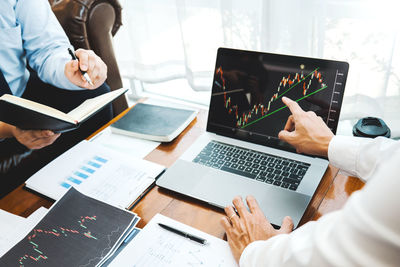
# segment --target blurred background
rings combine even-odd
[[[123,25],[114,39],[114,46],[118,62],[125,86],[132,89],[131,97],[152,96],[178,100],[208,108],[217,48],[225,47],[330,59],[350,62],[350,70],[347,82],[338,133],[350,135],[352,125],[360,118],[370,115],[384,119],[392,131],[392,137],[400,137],[400,47],[399,40],[400,25],[399,21],[400,1],[394,0],[371,1],[365,0],[293,0],[289,1],[281,0],[154,0],[150,1],[134,0],[120,0],[122,5]]]

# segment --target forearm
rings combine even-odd
[[[15,126],[13,126],[11,125],[0,121],[0,140],[2,139],[14,137],[14,132]]]

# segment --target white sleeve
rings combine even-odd
[[[309,222],[287,235],[278,235],[266,241],[260,241],[254,242],[247,246],[240,258],[240,266],[398,266],[400,262],[400,196],[398,192],[400,187],[400,179],[398,175],[400,160],[400,143],[380,138],[372,140],[354,141],[355,144],[341,143],[341,139],[337,139],[328,147],[336,152],[349,152],[341,148],[356,148],[357,153],[350,153],[353,157],[340,157],[340,153],[335,159],[340,166],[361,175],[365,174],[369,177],[368,182],[363,189],[353,194],[342,209],[323,216],[317,221]]]
[[[383,155],[387,154],[389,155],[398,149],[398,145],[393,145],[397,143],[397,142],[388,138],[380,137],[374,139],[368,138],[345,136],[335,136],[329,144],[328,155],[329,160],[332,165],[344,171],[349,175],[358,177],[365,181],[369,180],[376,167],[382,163],[383,157],[376,155]]]

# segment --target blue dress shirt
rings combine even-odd
[[[27,61],[31,68],[35,70],[41,80],[54,86],[59,88],[76,90],[81,88],[71,83],[66,77],[64,73],[65,64],[71,59],[68,53],[67,48],[71,46],[65,33],[51,9],[47,0],[0,0],[0,67],[9,86],[13,94],[17,96],[21,96],[25,90],[30,75],[27,69]]]

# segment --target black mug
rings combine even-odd
[[[383,136],[389,138],[390,138],[391,134],[390,128],[389,128],[383,120],[378,118],[372,117],[366,117],[361,119],[354,125],[353,130],[353,135],[359,137],[365,137],[374,138],[379,136]]]

